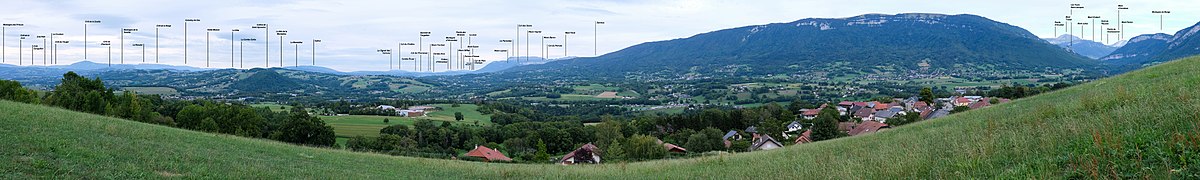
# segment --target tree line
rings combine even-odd
[[[197,100],[188,101],[180,100],[166,100],[156,95],[139,95],[130,91],[114,93],[114,89],[106,87],[100,78],[85,78],[73,72],[68,72],[63,75],[61,83],[43,96],[31,90],[21,87],[19,83],[14,81],[0,80],[0,99],[58,107],[70,110],[186,129],[216,133],[222,133],[246,137],[263,138],[298,144],[316,146],[334,146],[333,128],[301,108],[295,108],[290,112],[274,112],[265,108],[254,108],[243,104]]]

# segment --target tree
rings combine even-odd
[[[346,148],[350,150],[357,151],[365,151],[372,150],[376,149],[374,140],[360,135],[355,137],[348,139],[346,143]]]
[[[454,115],[456,121],[460,121],[464,119],[464,115],[460,112],[455,112]]]
[[[533,160],[537,162],[548,162],[549,160],[549,155],[547,151],[547,147],[545,143],[540,139],[539,139],[537,145],[536,143],[537,151]]]
[[[970,108],[966,106],[956,106],[949,112],[952,114],[963,112],[970,110]]]
[[[114,98],[113,91],[105,87],[103,83],[99,78],[89,79],[83,77],[73,72],[69,72],[64,74],[60,84],[52,91],[48,93],[45,101],[48,105],[60,107],[71,110],[80,111],[95,114],[108,114],[110,103]]]
[[[890,103],[894,101],[894,100],[892,97],[888,96],[879,96],[872,98],[873,101],[877,101],[883,103]]]
[[[909,112],[904,115],[893,118],[886,121],[889,126],[895,127],[908,124],[910,123],[914,123],[921,120],[920,118],[920,114],[917,112]]]
[[[214,133],[219,131],[219,127],[215,121],[211,118],[204,118],[201,122],[198,128],[198,130],[204,131],[207,132],[212,132]]]
[[[611,148],[609,143],[612,142],[624,141],[624,136],[622,131],[623,127],[621,123],[614,120],[606,120],[595,126],[595,130],[594,134],[597,146],[601,148]]]
[[[809,106],[808,103],[798,98],[794,100],[788,105],[789,112],[790,111],[793,113],[801,113],[801,110]]]
[[[396,135],[389,134],[385,134],[378,137],[375,145],[379,151],[388,152],[391,154],[399,154],[401,152],[413,149],[417,147],[416,142],[410,138]]]
[[[386,124],[390,123],[390,119],[386,118],[382,121]]]
[[[684,145],[684,147],[693,152],[706,152],[710,151],[723,149],[723,141],[721,138],[723,135],[719,129],[711,128],[706,128],[694,134],[690,135],[688,139]]]
[[[841,132],[839,132],[838,127],[838,121],[837,119],[838,111],[830,107],[821,110],[818,115],[816,119],[814,119],[814,126],[812,129],[812,140],[817,141],[832,139],[839,137]]]
[[[658,159],[664,157],[667,153],[667,151],[662,144],[658,143],[658,139],[651,136],[641,135],[634,135],[627,140],[627,143],[624,148],[628,159],[637,160]]]
[[[35,91],[24,88],[20,83],[16,81],[6,80],[0,80],[0,99],[13,101],[18,102],[34,104],[39,102],[39,97]]]
[[[185,107],[178,113],[176,119],[177,127],[187,129],[191,129],[196,130],[200,129],[200,125],[205,118],[206,114],[206,109],[202,106],[193,104]]]
[[[761,120],[758,126],[760,131],[765,134],[777,135],[786,130],[786,125],[796,119],[793,113],[784,109],[776,103],[770,103],[758,110],[758,116]]]
[[[624,159],[625,159],[626,154],[619,140],[614,140],[610,142],[612,143],[607,143],[605,144],[609,144],[604,154],[604,159],[610,161],[620,161]]]
[[[416,133],[407,126],[402,124],[398,124],[396,125],[392,125],[384,128],[380,130],[380,134],[388,134],[404,136],[410,136]]]
[[[513,157],[519,157],[526,160],[532,160],[534,159],[531,153],[536,151],[535,147],[531,147],[529,143],[526,139],[522,138],[510,138],[503,141],[504,147],[508,149],[508,153]]]
[[[335,142],[335,138],[333,128],[327,125],[322,121],[319,118],[308,115],[302,107],[294,107],[292,111],[291,115],[283,125],[282,130],[282,136],[278,140],[291,143],[318,146],[332,146]]]
[[[920,93],[920,101],[926,102],[927,104],[932,105],[933,105],[933,100],[936,99],[932,91],[932,88],[928,87],[923,87]]]
[[[736,152],[744,152],[748,150],[751,145],[751,141],[731,141],[731,146],[727,149]]]

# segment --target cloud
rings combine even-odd
[[[83,21],[96,20],[102,21],[99,23],[95,24],[90,27],[106,28],[109,29],[116,29],[131,28],[133,24],[137,22],[137,21],[131,18],[126,17],[118,15],[104,14],[75,14],[70,16],[75,19],[79,19],[79,23],[83,23]]]

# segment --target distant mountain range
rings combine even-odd
[[[371,75],[353,76],[285,69],[281,68],[219,69],[197,71],[185,71],[165,69],[125,69],[71,70],[85,77],[102,79],[106,85],[116,88],[129,87],[168,87],[176,90],[185,95],[199,95],[230,98],[245,97],[263,97],[254,95],[269,94],[322,95],[322,97],[398,97],[407,92],[420,92],[432,89],[434,85],[422,82],[410,77],[406,77]],[[0,67],[0,78],[20,81],[23,85],[38,89],[47,89],[59,84],[64,70],[55,68]]]
[[[67,65],[33,66],[19,66],[21,67],[44,68],[48,68],[72,70],[103,70],[107,69],[111,70],[120,69],[144,69],[148,70],[153,69],[176,70],[190,71],[213,70],[217,68],[202,68],[187,66],[179,66],[159,64],[114,64],[100,63],[89,61],[82,61]],[[10,67],[19,67],[17,66],[7,65]]]
[[[885,15],[881,14],[868,14],[846,18],[821,18],[805,19],[792,22],[740,27],[699,34],[687,38],[643,43],[595,58],[582,58],[514,68],[504,72],[530,71],[535,72],[553,71],[568,74],[628,73],[658,73],[721,72],[736,71],[759,74],[784,73],[830,69],[834,66],[850,66],[852,72],[892,69],[896,70],[977,68],[995,70],[1038,70],[1048,68],[1096,68],[1097,61],[1063,50],[1021,28],[974,15],[912,14]]]
[[[57,77],[68,71],[85,72],[96,72],[126,70],[159,70],[182,71],[197,71],[226,70],[232,68],[202,68],[187,66],[178,66],[158,64],[105,64],[88,61],[82,61],[67,65],[35,66],[21,66],[6,64],[0,64],[0,72],[13,72],[6,75],[0,75],[0,78],[18,78],[28,76],[41,76],[48,75]],[[408,76],[417,77],[422,76],[455,75],[494,72],[525,65],[543,64],[549,62],[575,58],[569,57],[553,59],[545,59],[538,57],[514,57],[507,61],[499,61],[487,64],[474,71],[422,72],[416,72],[403,70],[381,71],[359,71],[345,72],[318,66],[301,66],[285,67],[282,69],[287,69],[341,75],[379,75]]]
[[[1166,49],[1168,41],[1174,36],[1162,33],[1157,34],[1150,34],[1140,35],[1133,38],[1124,46],[1104,57],[1100,58],[1101,61],[1107,62],[1113,64],[1140,64],[1148,61]]]
[[[1190,27],[1177,31],[1174,35],[1162,34],[1150,34],[1140,35],[1131,39],[1125,46],[1116,50],[1111,54],[1100,59],[1102,61],[1108,64],[1127,67],[1126,69],[1137,68],[1146,65],[1154,64],[1200,54],[1200,22]]]
[[[347,75],[381,75],[404,76],[418,77],[425,76],[434,76],[455,75],[472,74],[487,73],[500,71],[515,67],[530,65],[543,64],[548,62],[571,59],[576,57],[568,57],[552,59],[546,59],[539,57],[513,57],[505,61],[494,61],[474,71],[468,70],[449,71],[437,72],[417,72],[406,70],[376,71],[364,71],[342,72],[322,67],[305,66],[295,67],[287,67],[287,69],[303,70],[307,71]]]
[[[1060,36],[1055,38],[1046,38],[1045,40],[1052,44],[1068,49],[1072,52],[1094,59],[1105,57],[1124,44],[1124,41],[1118,43],[1113,45],[1106,45],[1101,43],[1066,34]]]

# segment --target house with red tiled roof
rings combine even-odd
[[[914,111],[919,111],[927,109],[925,108],[930,108],[929,104],[923,101],[919,101],[914,103],[913,108]]]
[[[864,121],[864,122],[855,127],[853,128],[855,129],[850,130],[849,135],[853,136],[867,134],[877,132],[883,129],[890,128],[887,124],[882,123],[873,121]]]
[[[821,108],[811,109],[803,109],[801,113],[801,116],[806,119],[815,119],[822,109],[827,108],[827,104],[823,104],[819,107]]]
[[[563,156],[559,162],[560,164],[567,165],[575,164],[580,163],[584,163],[597,164],[601,162],[601,159],[599,155],[598,147],[590,143],[588,143],[573,151]]]
[[[954,100],[954,105],[957,106],[967,106],[972,102],[970,99],[963,97],[959,97],[955,99]]]
[[[686,149],[676,145],[669,143],[663,143],[664,148],[666,148],[668,152],[685,153],[688,151]]]
[[[466,156],[477,157],[482,158],[485,162],[498,161],[513,161],[498,151],[484,146],[476,146],[474,149],[466,153]]]
[[[985,98],[982,100],[977,102],[971,103],[967,106],[971,109],[977,109],[985,107],[992,105],[988,102],[989,98]]]
[[[873,108],[877,111],[889,109],[891,106],[891,104],[877,103]]]
[[[794,140],[794,144],[798,144],[809,143],[813,142],[811,138],[811,129],[805,131],[798,137]]]
[[[688,151],[686,149],[676,145],[662,141],[661,139],[656,139],[657,143],[658,143],[664,146],[665,149],[670,152],[684,153]]]
[[[847,133],[851,130],[855,128],[858,124],[859,123],[851,122],[840,122],[836,125],[838,125],[838,130],[841,132]]]
[[[838,106],[846,108],[851,108],[849,107],[854,106],[855,102],[849,101],[842,101],[838,103]]]
[[[926,119],[930,116],[929,115],[933,114],[934,110],[931,108],[927,108],[929,109],[921,109],[919,113],[919,117],[922,119]]]

